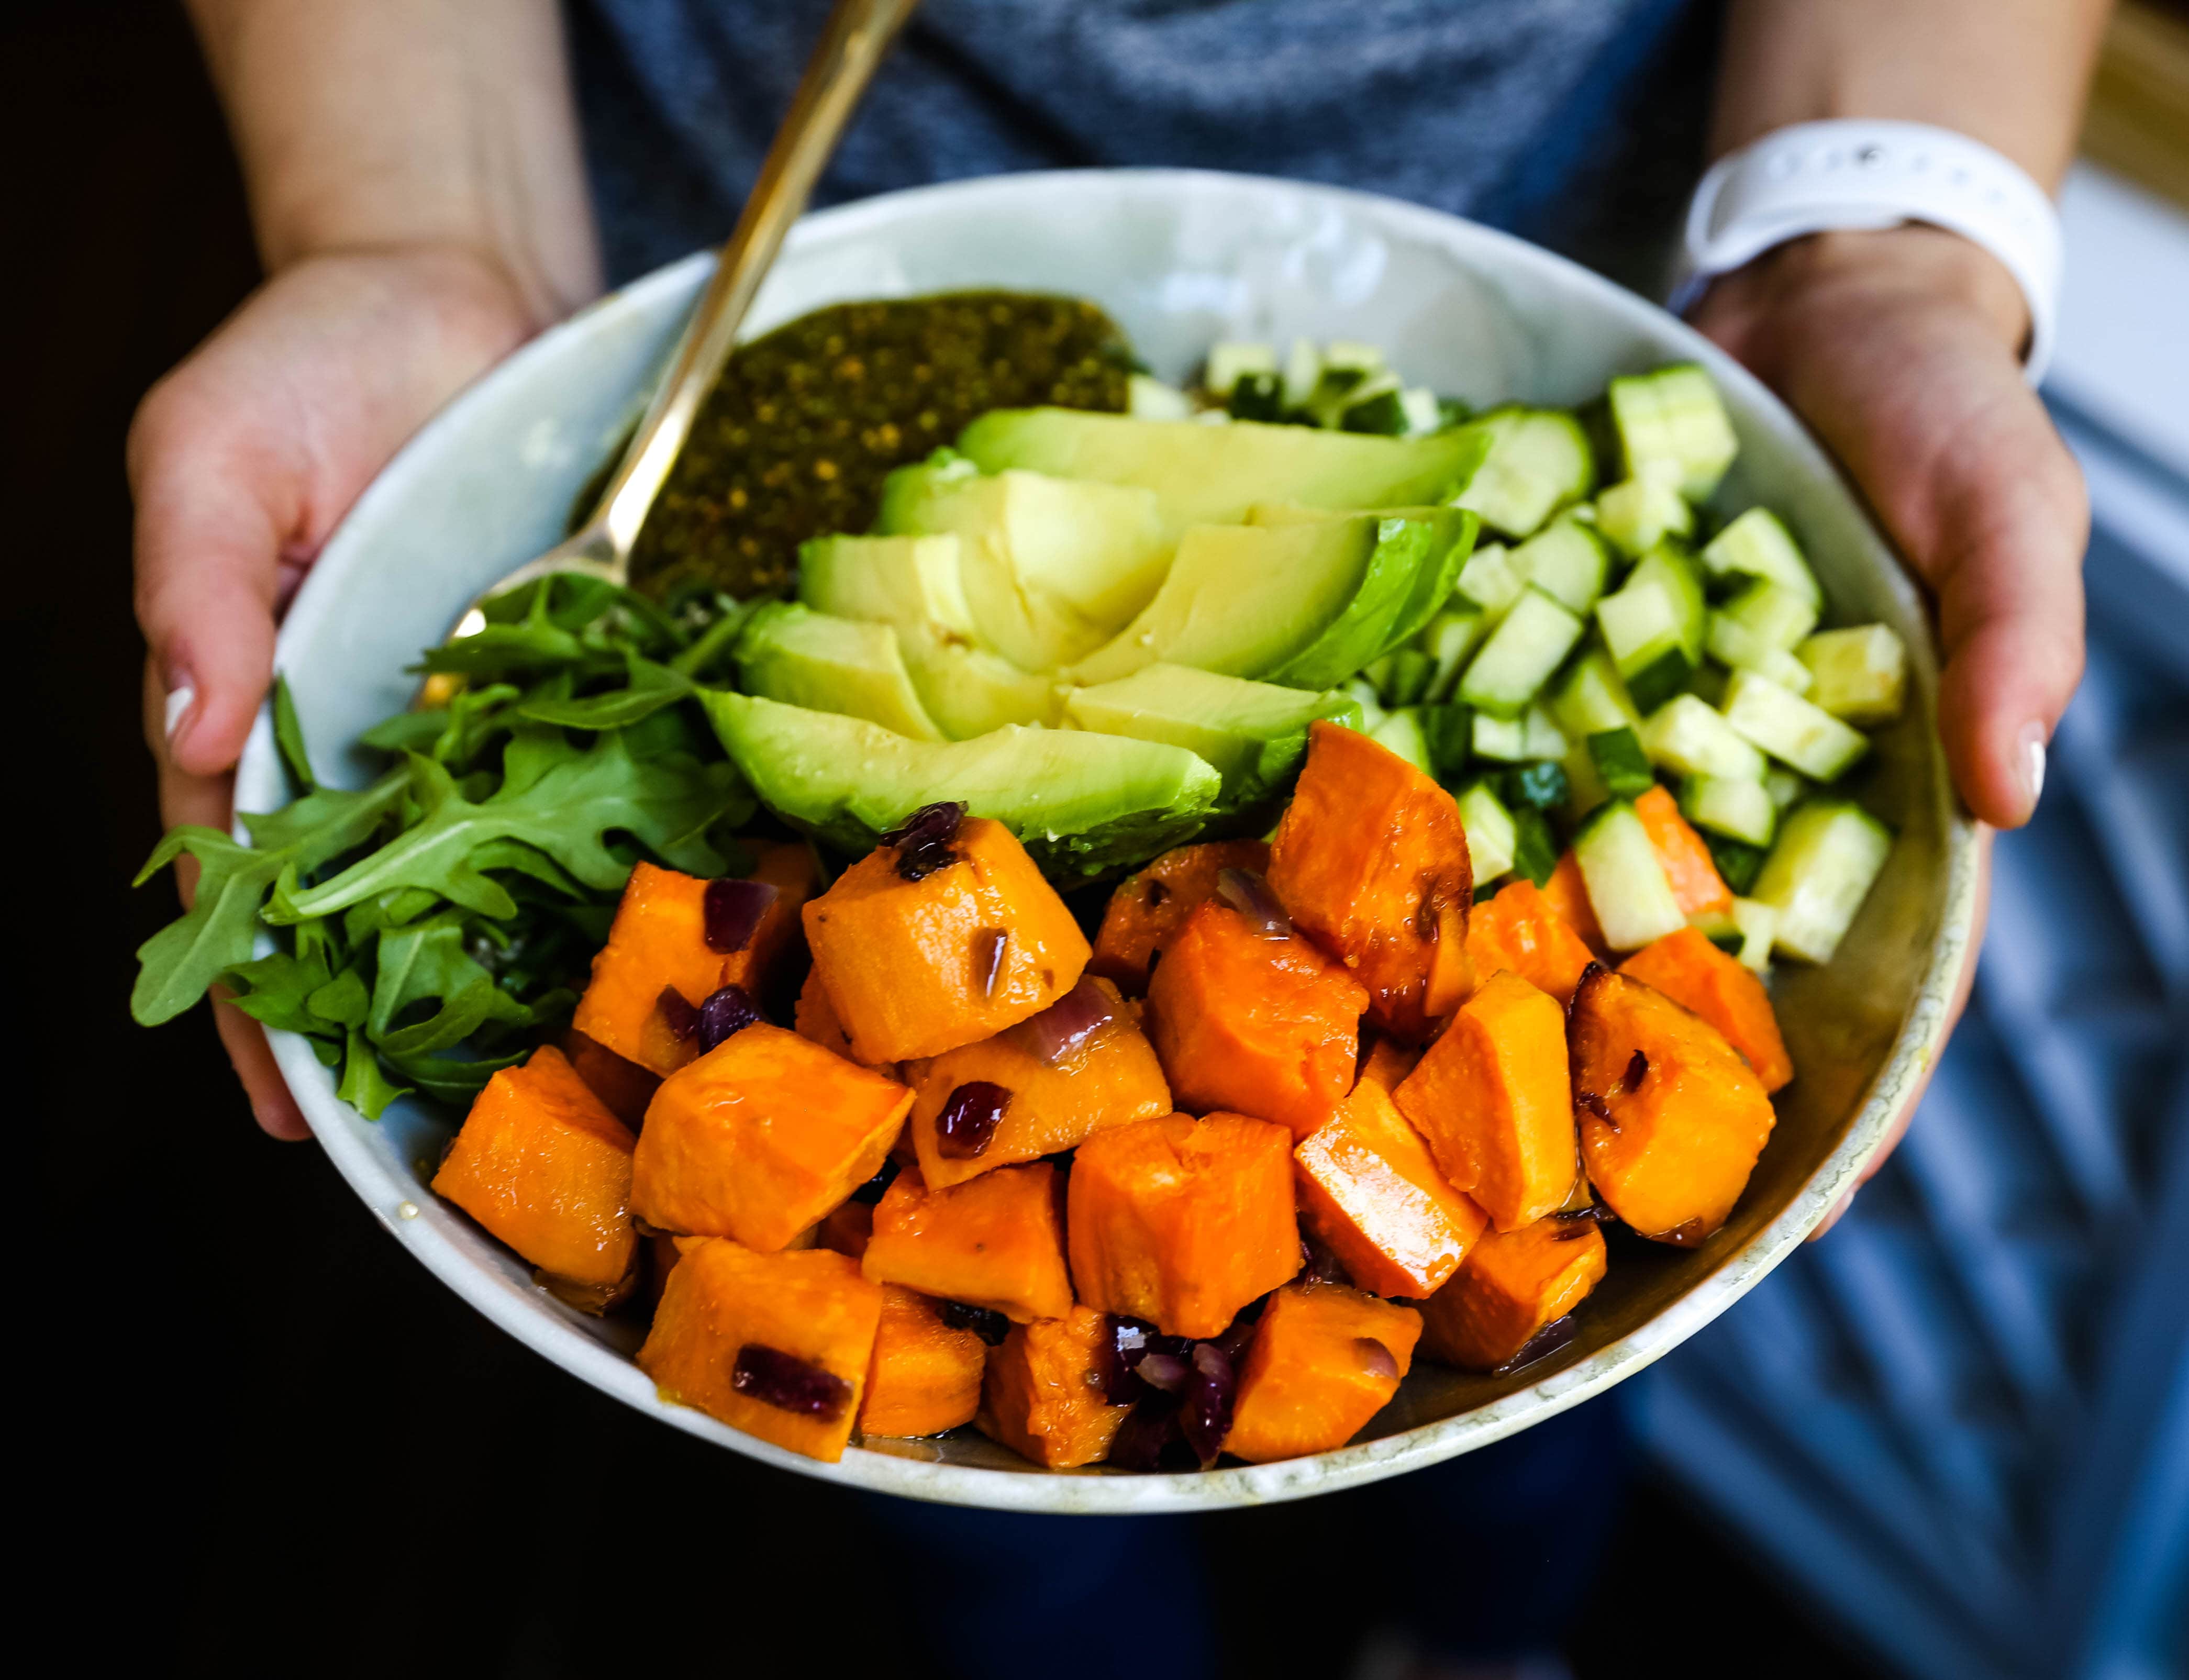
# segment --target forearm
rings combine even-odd
[[[556,0],[187,0],[240,156],[261,254],[270,272],[325,252],[437,248],[460,252],[498,269],[539,325],[566,314],[599,290],[599,269]]]

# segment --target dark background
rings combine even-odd
[[[31,1010],[18,1061],[39,1072],[20,1114],[37,1133],[39,1239],[25,1261],[40,1310],[20,1316],[18,1369],[39,1397],[15,1475],[48,1488],[31,1535],[59,1590],[97,1584],[99,1609],[65,1622],[80,1665],[125,1643],[152,1649],[151,1668],[336,1674],[383,1668],[549,1677],[614,1666],[717,1668],[788,1647],[805,1675],[885,1662],[909,1675],[937,1672],[911,1647],[899,1574],[863,1502],[698,1442],[619,1407],[502,1337],[397,1250],[314,1146],[271,1143],[252,1125],[203,1010],[150,1033],[127,1022],[130,951],[175,911],[168,884],[125,890],[159,830],[139,716],[142,647],[129,612],[130,518],[122,444],[137,399],[249,291],[257,271],[232,157],[185,24],[171,4],[74,3],[17,6],[0,26],[14,274],[31,286],[5,357],[8,506],[30,518],[11,537],[10,644],[30,650],[24,725],[42,817],[11,821],[16,957]],[[1868,1673],[1669,1491],[1638,1471],[1568,1646],[1582,1678],[1756,1661],[1785,1679]],[[1342,1500],[1192,1520],[1217,1592],[1225,1673],[1338,1673],[1376,1612],[1373,1560],[1333,1544]]]

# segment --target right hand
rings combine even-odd
[[[234,766],[270,682],[277,620],[325,540],[361,490],[407,438],[453,394],[539,327],[506,271],[461,247],[418,247],[314,255],[279,272],[143,400],[127,438],[127,470],[135,506],[135,608],[149,648],[144,684],[146,737],[157,762],[162,822],[229,827]],[[216,994],[218,1029],[262,1128],[278,1139],[303,1139],[309,1131],[278,1072],[261,1027]],[[187,859],[178,880],[186,902],[195,884]]]

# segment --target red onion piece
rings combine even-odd
[[[950,1159],[973,1159],[985,1152],[1013,1096],[1009,1089],[988,1081],[976,1081],[959,1085],[950,1095],[936,1121],[936,1146],[939,1155]]]
[[[1156,1470],[1165,1447],[1178,1437],[1179,1403],[1173,1396],[1151,1393],[1138,1403],[1119,1427],[1108,1457],[1108,1462],[1127,1470],[1145,1472]]]
[[[1010,1321],[999,1311],[951,1300],[942,1300],[937,1303],[938,1315],[948,1327],[971,1330],[988,1347],[998,1346],[1006,1338],[1011,1328]]]
[[[1178,1418],[1181,1433],[1205,1470],[1214,1464],[1231,1425],[1236,1382],[1231,1360],[1212,1342],[1196,1343],[1192,1358],[1192,1375],[1185,1388]]]
[[[1495,1368],[1494,1375],[1507,1374],[1535,1363],[1559,1351],[1575,1338],[1578,1327],[1575,1316],[1570,1314],[1543,1326],[1507,1361]]]
[[[780,894],[774,884],[725,877],[708,881],[703,897],[704,938],[709,949],[720,953],[731,954],[747,949],[766,913]]]
[[[732,984],[720,988],[707,998],[698,1012],[697,1038],[703,1055],[711,1051],[738,1032],[763,1019],[749,993],[741,987]]]
[[[1293,929],[1289,915],[1264,879],[1257,872],[1229,867],[1219,872],[1217,896],[1242,915],[1260,936],[1275,939],[1288,937]]]
[[[840,1418],[851,1401],[852,1389],[846,1380],[797,1355],[762,1344],[748,1343],[739,1349],[732,1372],[732,1390],[760,1402],[791,1413],[825,1420]]]
[[[1091,977],[1083,976],[1076,985],[1054,1004],[1020,1025],[1021,1041],[1032,1054],[1054,1066],[1081,1049],[1096,1032],[1113,1020],[1116,1015],[1108,998]]]
[[[1363,1373],[1379,1380],[1397,1381],[1400,1374],[1396,1359],[1387,1346],[1377,1339],[1365,1337],[1355,1338],[1354,1349]]]
[[[665,987],[657,998],[655,1008],[674,1037],[682,1041],[691,1041],[699,1036],[700,1030],[700,1012],[673,987]]]
[[[971,936],[972,973],[976,987],[983,999],[992,998],[1008,945],[1009,936],[1007,931],[1000,928],[983,928],[976,931]]]
[[[1185,1359],[1173,1354],[1148,1352],[1143,1355],[1134,1368],[1134,1373],[1141,1382],[1168,1393],[1176,1393],[1183,1389],[1192,1369]]]

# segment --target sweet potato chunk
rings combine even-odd
[[[676,1032],[659,1006],[664,990],[673,990],[694,1009],[721,986],[724,953],[710,948],[705,938],[704,902],[707,881],[642,862],[636,864],[624,890],[607,943],[593,959],[591,980],[574,1011],[573,1027],[614,1053],[660,1077],[674,1072],[698,1055],[696,1043]]]
[[[1503,1232],[1531,1223],[1559,1207],[1571,1191],[1580,1166],[1562,1013],[1553,998],[1510,971],[1500,971],[1480,987],[1394,1095],[1400,1110],[1420,1129],[1452,1186],[1470,1195]]]
[[[1369,998],[1343,967],[1298,935],[1270,938],[1225,903],[1209,902],[1196,909],[1158,966],[1147,1000],[1150,1031],[1176,1101],[1186,1111],[1229,1110],[1282,1123],[1300,1138],[1313,1133],[1355,1082],[1360,1018]]]
[[[1382,1086],[1387,1092],[1394,1089],[1420,1061],[1422,1052],[1419,1048],[1400,1044],[1396,1040],[1378,1037],[1360,1062],[1356,1087],[1359,1081],[1369,1081]]]
[[[819,1219],[879,1170],[901,1128],[913,1094],[902,1085],[834,1055],[796,1034],[759,1022],[738,1031],[709,1054],[665,1081],[649,1109],[636,1157],[632,1205],[648,1225],[685,1234],[731,1237],[756,1252],[778,1251]]]
[[[1500,890],[1491,899],[1472,908],[1466,942],[1475,986],[1502,970],[1511,971],[1551,996],[1563,1007],[1569,1000],[1583,970],[1592,959],[1591,948],[1554,908],[1544,892],[1523,876]]]
[[[866,1276],[878,1282],[897,1283],[935,1297],[990,1309],[1018,1323],[1062,1316],[1073,1303],[1060,1216],[1061,1188],[1054,1166],[1042,1162],[998,1170],[953,1187],[930,1189],[915,1168],[902,1170],[875,1208],[871,1236],[861,1263]]]
[[[856,1262],[823,1248],[761,1255],[722,1238],[687,1246],[673,1271],[636,1363],[653,1379],[663,1400],[702,1410],[728,1425],[791,1451],[830,1462],[840,1459],[857,1413],[882,1309],[882,1290],[863,1277]]]
[[[1575,854],[1569,847],[1541,891],[1551,911],[1581,938],[1591,951],[1600,956],[1609,950],[1581,875]]]
[[[1365,1078],[1324,1126],[1294,1150],[1300,1218],[1306,1228],[1333,1252],[1357,1286],[1377,1295],[1417,1298],[1430,1295],[1450,1277],[1484,1228],[1487,1216],[1470,1197],[1451,1188],[1423,1139],[1397,1109],[1385,1088]]]
[[[1081,982],[1110,1009],[1110,1016],[1052,1061],[1042,1052],[1060,1035],[1043,1032],[1044,1016],[931,1060],[908,1064],[904,1071],[915,1092],[909,1130],[922,1174],[930,1187],[944,1188],[998,1168],[1072,1150],[1100,1127],[1155,1117],[1174,1111],[1157,1053],[1109,981],[1089,978]],[[983,1084],[1007,1095],[1000,1117],[984,1138],[976,1126],[942,1135],[938,1124],[960,1091]],[[954,1126],[970,1112],[960,1107]]]
[[[966,818],[948,845],[953,860],[913,880],[900,871],[897,849],[881,846],[846,872],[802,912],[814,964],[835,1016],[851,1039],[856,1059],[871,1064],[936,1055],[991,1036],[1052,1004],[1077,982],[1091,950],[1068,909],[1008,829],[990,819]]]
[[[817,970],[810,970],[794,1008],[794,1029],[800,1035],[846,1059],[857,1061],[850,1038],[838,1020]],[[891,1078],[902,1078],[901,1066],[892,1061],[866,1065]]]
[[[818,869],[812,849],[803,841],[755,843],[757,859],[747,880],[776,890],[748,937],[724,955],[721,983],[739,985],[757,998],[770,984],[778,964],[801,934],[801,910],[818,886]],[[725,935],[734,935],[736,928],[725,928]]]
[[[496,1072],[477,1099],[431,1186],[547,1276],[577,1287],[560,1293],[574,1304],[603,1309],[633,1272],[639,1242],[631,1217],[634,1139],[553,1046],[542,1046],[521,1066]],[[577,1292],[602,1291],[597,1304]]]
[[[1283,1127],[1236,1114],[1215,1113],[1198,1121],[1182,1113],[1104,1129],[1079,1146],[1070,1177],[1067,1224],[1072,1280],[1083,1305],[1153,1323],[1166,1334],[1208,1338],[1224,1331],[1243,1306],[1294,1276],[1303,1260],[1294,1209],[1290,1135]]]
[[[1259,840],[1238,840],[1184,846],[1162,855],[1117,887],[1108,902],[1089,967],[1090,971],[1111,981],[1124,992],[1136,995],[1145,993],[1161,951],[1175,937],[1193,910],[1215,896],[1219,873],[1229,867],[1265,874],[1269,867],[1270,847]]]
[[[1570,1013],[1571,1078],[1585,1163],[1595,1191],[1621,1219],[1642,1235],[1683,1247],[1698,1244],[1723,1225],[1774,1126],[1774,1111],[1757,1075],[1715,1027],[1638,979],[1593,967],[1577,987]]]
[[[645,1112],[660,1083],[659,1076],[619,1055],[573,1028],[565,1032],[562,1050],[578,1075],[616,1117],[635,1134],[642,1123]]]
[[[1422,1304],[1423,1327],[1422,1350],[1428,1358],[1469,1370],[1491,1371],[1512,1360],[1543,1327],[1572,1311],[1601,1279],[1606,1269],[1606,1245],[1594,1218],[1560,1219],[1553,1216],[1511,1232],[1486,1232],[1453,1279]]]
[[[1103,1383],[1109,1360],[1104,1344],[1111,1332],[1106,1314],[1075,1305],[1066,1315],[1015,1327],[1002,1343],[989,1353],[976,1425],[982,1432],[1044,1468],[1063,1470],[1105,1459],[1129,1407],[1110,1403]]]
[[[1768,993],[1759,977],[1692,925],[1665,936],[1624,960],[1618,972],[1649,986],[1717,1027],[1756,1072],[1768,1095],[1790,1083],[1794,1071]]]
[[[976,1332],[947,1324],[936,1301],[910,1289],[884,1283],[881,1310],[865,1389],[858,1411],[858,1427],[864,1435],[914,1437],[937,1434],[970,1421],[979,1406],[987,1349]]]
[[[1687,916],[1731,914],[1734,896],[1719,873],[1706,844],[1680,812],[1673,795],[1660,783],[1636,799],[1633,804],[1682,913]]]
[[[1265,1462],[1335,1449],[1346,1444],[1393,1397],[1409,1368],[1423,1322],[1419,1313],[1330,1281],[1289,1284],[1272,1295],[1258,1324],[1239,1378],[1232,1426],[1223,1449],[1250,1462]]]
[[[1273,841],[1269,881],[1301,929],[1342,960],[1370,992],[1369,1015],[1379,1027],[1407,1043],[1424,1043],[1462,998],[1468,981],[1464,942],[1473,882],[1465,834],[1453,796],[1412,765],[1357,731],[1325,721],[1310,724],[1309,752],[1296,791]]]

